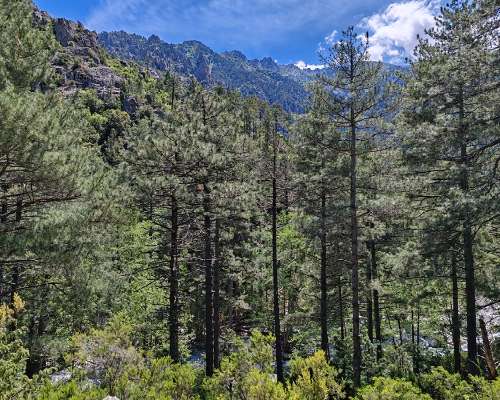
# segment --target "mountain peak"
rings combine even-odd
[[[225,56],[227,56],[233,58],[238,59],[242,61],[247,61],[247,57],[240,51],[236,50],[234,50],[230,51],[224,52],[220,55]]]
[[[148,41],[150,43],[156,43],[160,44],[163,43],[163,42],[160,37],[154,34],[153,34],[149,36]]]
[[[278,67],[279,67],[276,61],[274,60],[270,57],[265,57],[260,60],[260,64],[264,67],[270,69],[274,69]]]

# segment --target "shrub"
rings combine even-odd
[[[419,388],[415,386],[410,382],[403,379],[398,379],[379,377],[375,377],[372,384],[361,388],[355,398],[357,400],[432,400],[428,394],[422,394]]]
[[[132,328],[123,317],[117,316],[111,320],[109,324],[102,330],[93,330],[88,334],[78,334],[73,337],[73,352],[67,359],[88,378],[100,385],[107,388],[110,394],[114,395],[116,390],[117,385],[123,374],[130,368],[140,368],[143,363],[143,358],[141,354],[132,344],[130,336]]]
[[[419,379],[419,384],[423,391],[431,395],[434,400],[496,400],[500,399],[500,379],[490,382],[481,377],[470,377],[470,383],[462,379],[460,375],[455,373],[451,373],[442,367],[437,367],[432,369],[429,373],[421,375]]]
[[[472,397],[471,399],[476,400],[500,400],[500,376],[493,381],[489,381],[481,377],[475,377],[470,377],[471,385],[473,388],[476,397]]]
[[[423,391],[430,394],[433,399],[438,400],[465,400],[470,399],[474,392],[472,387],[466,381],[462,380],[459,374],[451,374],[442,367],[436,367],[429,372],[420,376],[419,380],[419,384]]]
[[[340,399],[344,397],[342,385],[337,382],[337,372],[334,367],[329,365],[323,351],[318,351],[313,356],[306,358],[296,358],[292,360],[290,364],[291,374],[291,383],[289,389],[290,399],[305,400]]]
[[[101,389],[93,387],[85,388],[80,387],[75,381],[70,382],[54,386],[49,383],[42,389],[36,398],[39,400],[69,400],[67,399],[76,400],[102,400],[106,395],[105,391]]]
[[[115,391],[117,396],[121,399],[136,400],[168,400],[172,399],[181,400],[195,400],[200,398],[195,392],[198,377],[195,369],[189,365],[185,364],[176,364],[168,357],[152,360],[151,364],[137,368],[129,368],[121,377],[118,383]]]
[[[254,330],[251,337],[250,344],[246,345],[242,342],[237,343],[237,350],[227,357],[222,360],[220,369],[217,370],[212,377],[205,379],[203,386],[205,393],[207,399],[220,400],[228,400],[236,398],[242,398],[250,400],[278,400],[285,399],[285,391],[282,385],[274,379],[273,352],[272,344],[274,340],[272,336],[266,336]]]
[[[15,316],[23,310],[24,304],[16,294],[14,298],[14,303],[12,307],[0,304],[0,400],[13,398],[21,395],[27,392],[31,382],[25,375],[26,361],[28,357],[28,351],[23,346],[21,339],[22,331],[16,326],[17,322]]]

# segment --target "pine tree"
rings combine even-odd
[[[480,229],[495,213],[498,188],[494,179],[496,169],[493,155],[500,144],[495,130],[496,100],[499,92],[495,77],[498,76],[498,45],[495,30],[498,26],[498,14],[487,12],[485,17],[482,13],[487,11],[488,3],[476,4],[455,0],[442,10],[442,15],[436,19],[436,27],[428,31],[429,38],[420,40],[415,54],[417,59],[412,65],[412,75],[406,90],[407,104],[403,111],[403,124],[401,129],[406,155],[421,185],[414,197],[446,216],[444,223],[462,236],[462,248],[466,279],[467,344],[468,352],[467,371],[472,374],[478,374],[477,354],[476,297],[476,272],[474,260],[474,232]]]
[[[328,316],[328,267],[329,259],[328,254],[329,240],[333,224],[339,221],[332,221],[332,197],[338,197],[339,175],[337,164],[339,135],[335,128],[328,118],[325,105],[321,101],[321,95],[317,93],[322,88],[317,85],[313,89],[311,110],[306,116],[297,122],[296,127],[297,134],[294,140],[296,147],[296,159],[298,190],[299,205],[305,208],[306,212],[315,216],[317,220],[314,229],[318,233],[320,244],[320,316],[321,348],[329,359]]]
[[[343,33],[343,37],[329,49],[329,53],[324,57],[325,61],[333,71],[334,77],[321,76],[320,81],[328,94],[325,98],[329,113],[336,126],[347,138],[349,144],[350,164],[350,212],[351,246],[352,322],[353,352],[352,363],[355,389],[361,382],[361,367],[362,363],[360,330],[359,269],[359,250],[358,187],[357,179],[358,171],[358,142],[367,140],[374,132],[377,122],[385,115],[389,113],[390,107],[390,98],[387,93],[384,81],[384,73],[382,63],[369,62],[369,44],[368,35],[361,39],[351,26]]]
[[[2,45],[0,61],[0,111],[2,118],[0,125],[0,202],[1,206],[0,227],[0,302],[14,302],[17,292],[27,300],[26,319],[30,321],[30,329],[28,372],[33,373],[44,366],[39,344],[43,336],[58,329],[57,320],[49,320],[48,316],[57,306],[47,300],[61,296],[60,285],[72,285],[67,278],[73,269],[81,268],[86,257],[103,253],[94,243],[89,243],[91,237],[103,239],[108,231],[99,223],[107,220],[114,211],[112,197],[113,177],[100,158],[97,150],[89,138],[91,129],[86,123],[78,106],[62,99],[60,95],[52,90],[52,80],[50,74],[50,62],[55,46],[50,28],[34,24],[32,4],[28,0],[1,3],[0,16]]]

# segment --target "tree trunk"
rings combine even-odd
[[[400,346],[404,345],[403,344],[403,336],[402,331],[401,320],[400,316],[397,316],[396,318],[398,326],[399,337],[400,341]]]
[[[222,262],[221,263],[220,229],[220,219],[216,218],[215,222],[214,243],[214,306],[214,368],[220,368],[220,345],[219,341],[220,335],[220,270]]]
[[[277,122],[275,119],[275,127],[273,137],[273,160],[272,183],[272,258],[273,280],[273,293],[274,323],[276,363],[276,373],[278,381],[284,383],[283,366],[283,357],[281,337],[279,301],[278,270],[277,243]]]
[[[497,376],[497,372],[494,360],[490,342],[487,332],[485,323],[483,318],[480,318],[479,320],[483,343],[483,350],[487,368],[488,369],[489,379],[494,380]]]
[[[320,283],[321,300],[320,301],[320,315],[321,337],[321,348],[325,353],[326,358],[329,359],[328,321],[327,320],[327,306],[328,302],[327,295],[327,247],[326,216],[326,196],[324,188],[322,188],[321,199],[321,260]]]
[[[458,288],[457,267],[456,258],[455,254],[452,254],[452,268],[451,272],[452,282],[452,334],[454,354],[454,372],[461,374],[461,365],[460,342],[460,330],[459,309]]]
[[[380,361],[383,355],[382,346],[381,323],[381,316],[379,300],[379,294],[378,289],[375,288],[372,290],[373,294],[374,320],[375,337],[377,344],[377,361]],[[377,280],[378,276],[376,254],[376,246],[374,241],[372,241],[371,246],[371,264],[372,280]]]
[[[414,312],[412,307],[411,312],[411,339],[412,345],[414,348],[415,344],[415,333],[414,316]]]
[[[366,299],[367,303],[367,322],[368,338],[372,344],[374,340],[373,323],[373,314],[372,291],[372,275],[371,262],[370,260],[366,263],[367,267],[367,279],[368,287]]]
[[[170,356],[174,362],[179,362],[180,360],[178,339],[179,341],[178,304],[178,206],[175,194],[171,194],[171,226],[170,237],[170,272],[169,287],[170,285],[169,302],[170,307],[169,314],[169,319],[170,349],[169,347]]]
[[[2,201],[0,212],[0,223],[5,224],[6,224],[7,220],[7,210],[8,212],[7,205],[7,200],[4,198]],[[4,285],[4,267],[1,263],[0,266],[0,305],[3,301],[3,299],[4,291],[3,293]],[[6,188],[2,189],[6,192]]]
[[[20,280],[20,276],[19,265],[15,263],[13,266],[12,277],[10,291],[10,303],[13,304],[14,302],[14,297],[19,287]],[[22,217],[23,205],[23,200],[21,196],[17,196],[16,203],[15,221],[18,226],[20,225]]]
[[[351,262],[352,274],[351,278],[352,292],[352,324],[353,356],[352,362],[353,372],[353,380],[354,388],[359,387],[361,382],[361,367],[362,359],[361,350],[360,327],[359,290],[358,252],[358,231],[357,208],[357,194],[356,171],[357,156],[356,149],[356,127],[353,107],[351,104],[351,120],[350,155],[351,160],[350,165],[350,202],[351,224]]]
[[[345,337],[345,327],[343,300],[342,285],[341,276],[341,272],[340,270],[338,277],[338,297],[339,315],[341,332],[341,340],[344,341]]]
[[[417,305],[417,323],[416,342],[416,346],[415,367],[415,373],[419,374],[420,370],[420,307],[418,303]]]
[[[213,279],[211,245],[211,215],[210,217],[211,207],[210,194],[207,186],[205,183],[204,188],[203,208],[204,210],[204,228],[205,240],[204,252],[205,274],[205,343],[206,365],[206,376],[212,376],[214,369],[213,324]]]
[[[465,268],[466,286],[466,303],[467,325],[467,350],[468,354],[467,361],[467,369],[470,374],[478,376],[479,372],[477,361],[477,334],[475,292],[475,275],[473,251],[473,240],[470,210],[468,206],[466,207],[463,223],[463,247]],[[461,146],[460,146],[462,169],[460,179],[460,188],[465,196],[469,191],[468,172],[469,164],[467,150],[466,126],[464,120],[464,110],[463,93],[461,90],[459,98],[459,123]]]

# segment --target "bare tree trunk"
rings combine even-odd
[[[277,245],[277,127],[277,122],[275,119],[275,125],[273,135],[273,160],[272,183],[272,259],[273,281],[273,300],[274,324],[276,364],[276,373],[278,381],[284,383],[283,366],[283,354],[281,336],[279,300],[278,266]]]
[[[489,379],[494,380],[497,376],[497,372],[494,360],[490,342],[487,331],[485,323],[483,318],[480,318],[479,320],[483,343],[483,347],[484,355],[489,376]]]
[[[204,252],[205,274],[205,343],[206,365],[206,376],[212,376],[214,370],[213,325],[213,278],[211,244],[211,215],[210,217],[211,207],[210,194],[207,186],[205,183],[204,188],[203,209],[204,207],[204,223],[205,245]]]
[[[374,339],[373,324],[373,314],[372,291],[372,277],[371,260],[369,260],[366,265],[367,267],[367,279],[368,289],[366,294],[367,308],[367,324],[368,336],[371,343],[373,343]]]
[[[360,327],[359,287],[358,252],[358,230],[357,207],[357,190],[356,175],[357,171],[356,132],[356,127],[353,107],[351,104],[351,126],[350,149],[351,162],[350,163],[350,200],[351,222],[351,261],[352,275],[351,279],[352,291],[352,324],[353,356],[352,362],[353,372],[353,382],[354,388],[359,387],[361,382],[361,369],[362,357],[361,350]]]
[[[454,354],[454,372],[461,374],[461,365],[460,342],[460,325],[459,312],[458,289],[457,266],[455,254],[452,254],[452,268],[451,272],[452,282],[452,334]]]
[[[220,368],[220,342],[219,344],[220,336],[220,277],[221,259],[220,226],[220,219],[216,218],[215,222],[214,243],[214,291],[214,368]]]
[[[411,312],[411,333],[412,353],[412,358],[413,368],[415,371],[416,365],[416,354],[415,331],[414,311],[412,307]]]
[[[377,344],[377,360],[380,361],[383,355],[382,346],[381,323],[381,316],[379,300],[379,294],[378,289],[374,288],[372,292],[373,294],[374,320],[375,333],[375,337]],[[372,280],[377,280],[378,276],[377,266],[376,251],[376,246],[373,240],[371,243],[371,264]]]
[[[415,373],[419,373],[420,371],[420,307],[418,303],[417,305],[417,330],[416,337],[417,335],[416,346],[415,369]]]
[[[14,302],[14,297],[19,287],[20,280],[20,276],[19,265],[15,263],[13,267],[12,277],[10,291],[10,303],[13,304]],[[15,219],[17,225],[20,225],[22,217],[23,207],[23,200],[21,196],[17,196],[16,202],[16,206]]]
[[[400,346],[404,345],[403,344],[403,336],[402,331],[401,320],[400,316],[397,316],[396,318],[398,326],[399,337],[400,341]]]
[[[327,241],[326,222],[326,196],[324,188],[322,188],[321,199],[321,260],[320,283],[321,300],[320,301],[320,315],[321,337],[321,347],[324,352],[327,359],[329,359],[328,321],[327,320],[327,306],[328,302],[327,295],[327,246],[326,239]]]
[[[338,294],[338,298],[339,314],[341,334],[341,340],[344,341],[346,332],[345,331],[344,309],[343,302],[342,284],[341,275],[341,271],[339,271],[338,280],[337,278]]]
[[[466,209],[463,222],[463,247],[465,268],[466,288],[466,303],[467,325],[467,349],[468,353],[467,364],[467,369],[470,374],[475,375],[479,374],[477,359],[477,335],[475,285],[475,273],[473,251],[473,240],[470,210],[466,205]],[[469,162],[467,151],[467,131],[464,119],[464,113],[463,91],[461,91],[459,99],[459,118],[461,146],[460,147],[462,167],[460,182],[460,186],[463,194],[467,194],[469,191],[468,172]]]
[[[169,329],[170,339],[169,348],[170,356],[174,362],[180,362],[179,347],[179,328],[178,317],[179,319],[178,294],[178,207],[176,195],[172,193],[171,200],[171,213],[170,264],[170,275],[169,284],[170,288],[169,297]]]
[[[0,223],[5,224],[6,224],[7,220],[7,215],[8,209],[7,200],[4,198],[2,201],[0,212]],[[3,299],[4,291],[3,293],[4,285],[4,267],[1,263],[0,266],[0,304],[2,303]],[[6,192],[7,188],[1,188]]]

